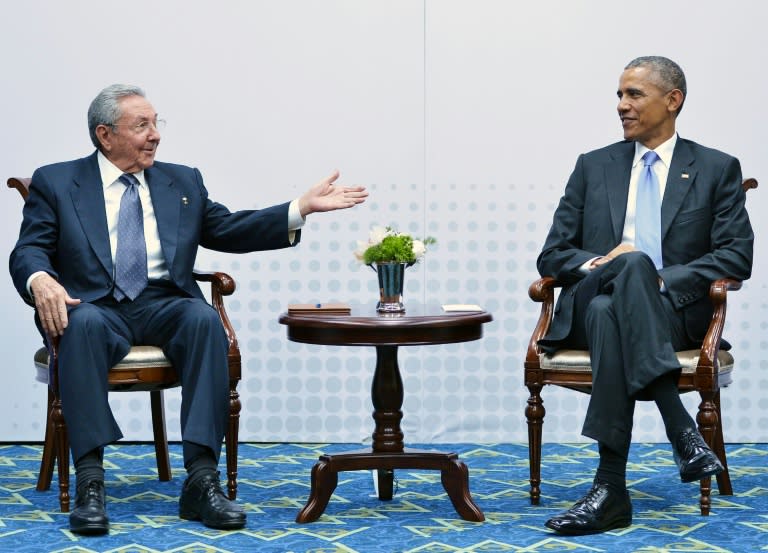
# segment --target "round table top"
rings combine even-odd
[[[284,313],[278,319],[279,323],[286,325],[289,340],[297,342],[324,345],[420,345],[453,343],[475,340],[482,337],[482,324],[492,321],[492,315],[485,311],[465,311],[445,312],[440,305],[407,304],[405,313],[377,313],[374,306],[352,306],[350,315],[330,314],[319,312],[294,314]]]

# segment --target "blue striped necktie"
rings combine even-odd
[[[660,159],[657,153],[650,150],[643,155],[644,166],[638,180],[637,187],[635,222],[635,249],[645,252],[650,257],[657,269],[662,268],[661,229],[661,204],[658,179],[652,168],[653,164]]]
[[[133,174],[125,173],[118,178],[126,187],[121,199],[118,219],[117,246],[115,258],[115,286],[113,294],[118,301],[128,298],[133,301],[144,289],[148,282],[146,242],[144,237],[143,212],[138,191],[139,181]]]

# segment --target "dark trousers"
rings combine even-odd
[[[570,348],[589,349],[593,376],[592,391],[582,433],[606,445],[613,450],[626,455],[630,447],[635,401],[643,398],[643,391],[654,379],[668,372],[679,372],[680,366],[674,352],[691,346],[686,337],[682,312],[676,311],[668,297],[660,292],[657,272],[649,257],[641,252],[631,252],[619,256],[587,275],[577,289],[574,299],[573,327],[567,343]]]
[[[119,440],[122,436],[108,402],[107,371],[126,356],[131,346],[137,344],[161,347],[178,372],[182,387],[182,399],[180,417],[182,439],[208,447],[218,459],[225,430],[229,403],[229,382],[227,360],[228,343],[222,324],[215,310],[203,300],[188,297],[176,288],[151,284],[134,302],[117,302],[107,297],[97,302],[80,304],[69,310],[69,323],[60,340],[59,363],[60,394],[74,461],[93,449]]]

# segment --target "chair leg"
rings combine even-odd
[[[69,512],[70,503],[69,486],[69,447],[67,430],[63,415],[60,398],[54,397],[51,411],[52,415],[54,432],[53,442],[55,446],[56,463],[58,464],[59,490],[59,500],[61,512]]]
[[[53,418],[53,407],[54,395],[49,387],[48,392],[46,415],[46,428],[42,456],[38,480],[36,487],[37,491],[45,491],[50,489],[54,467],[55,466],[56,454],[54,442],[55,436],[55,430]]]
[[[725,470],[716,477],[718,486],[719,495],[733,495],[733,490],[730,477],[725,450],[720,398],[720,390],[714,395],[714,401],[716,409],[717,419],[718,421],[714,437],[713,450],[720,460]]]
[[[529,453],[530,487],[530,500],[532,505],[538,505],[540,500],[541,491],[540,487],[541,479],[541,463],[542,433],[543,419],[546,413],[540,394],[542,386],[534,384],[528,386],[530,394],[525,411],[528,427]]]
[[[230,500],[235,500],[237,495],[238,454],[239,419],[241,408],[241,403],[236,388],[238,380],[230,380],[230,413],[228,426],[225,437],[227,469],[227,482],[228,496]]]
[[[707,444],[714,450],[716,441],[715,437],[718,424],[718,417],[714,399],[715,392],[700,390],[701,401],[696,421],[698,425],[699,431]],[[702,516],[709,516],[711,505],[711,477],[707,477],[701,480],[700,487],[700,508]]]
[[[154,440],[159,481],[171,481],[171,471],[165,420],[163,390],[154,390],[150,392],[151,409]]]

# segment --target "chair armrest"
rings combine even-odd
[[[212,287],[212,293],[217,293],[222,296],[232,295],[236,287],[235,282],[230,275],[222,272],[212,272],[200,271],[194,270],[193,275],[194,279],[199,282],[210,282]]]
[[[702,344],[697,373],[713,375],[717,374],[717,355],[719,350],[726,317],[727,295],[728,290],[735,291],[741,289],[742,285],[741,281],[726,278],[713,281],[710,287],[709,296],[713,306],[713,314]]]
[[[528,344],[525,365],[528,368],[530,363],[538,369],[540,349],[538,345],[538,341],[545,336],[549,329],[552,319],[554,307],[554,289],[561,286],[553,277],[542,277],[531,284],[529,288],[529,297],[534,301],[542,304],[538,320]]]
[[[229,346],[229,350],[228,354],[231,359],[240,358],[239,348],[235,332],[224,306],[223,297],[234,293],[236,286],[234,279],[226,273],[220,272],[212,272],[194,271],[193,274],[194,279],[199,282],[209,282],[211,285],[211,301],[212,305],[217,312],[224,327],[228,340]]]

